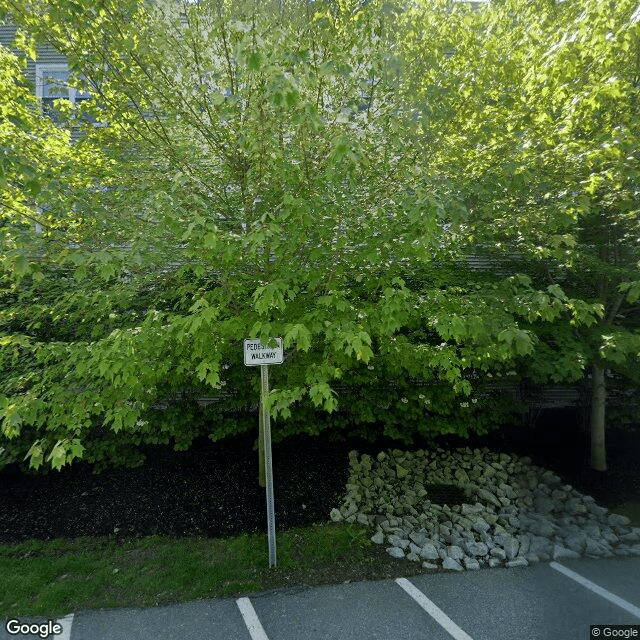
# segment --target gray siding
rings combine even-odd
[[[16,30],[16,26],[9,24],[0,24],[0,44],[1,44],[7,47],[11,45],[15,36]]]
[[[35,84],[35,74],[36,64],[67,64],[66,56],[56,51],[50,44],[46,43],[36,46],[36,53],[37,61],[27,60],[26,76],[31,83]],[[6,47],[12,47],[17,29],[15,25],[9,24],[0,24],[0,43]]]

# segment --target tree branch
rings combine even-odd
[[[605,322],[606,326],[612,325],[619,310],[625,298],[625,293],[620,293],[614,302]]]

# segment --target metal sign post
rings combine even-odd
[[[270,422],[270,413],[266,404],[266,400],[269,393],[269,385],[268,374],[269,364],[279,364],[283,362],[283,347],[281,338],[276,338],[277,346],[273,348],[262,346],[259,340],[244,340],[244,363],[248,366],[260,365],[261,371],[260,422],[261,430],[261,441],[264,457],[267,513],[269,559],[269,567],[276,566],[276,547],[273,478],[271,441]]]
[[[270,422],[270,413],[266,406],[266,399],[269,393],[268,378],[269,365],[261,365],[261,409],[263,413],[263,430],[264,456],[266,483],[267,518],[268,530],[269,564],[270,568],[276,565],[276,550],[275,527],[273,480]]]

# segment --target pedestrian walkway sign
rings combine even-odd
[[[263,346],[259,339],[248,339],[244,340],[244,364],[248,366],[266,365],[273,364],[283,364],[283,343],[282,338],[276,338],[276,347]]]

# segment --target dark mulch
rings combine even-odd
[[[266,531],[265,491],[257,484],[258,452],[253,448],[256,433],[215,443],[200,439],[189,452],[177,452],[161,447],[151,449],[145,466],[135,469],[112,469],[95,476],[87,465],[81,463],[46,475],[22,474],[11,466],[0,473],[0,543],[20,540],[112,535],[134,537],[158,534],[173,536],[202,535],[215,537],[247,532]],[[567,482],[596,498],[601,505],[612,506],[630,501],[640,502],[640,427],[627,431],[611,429],[608,438],[610,472],[602,476],[590,473],[584,463],[588,453],[588,438],[570,415],[556,412],[538,421],[536,429],[520,428],[505,429],[488,437],[462,441],[451,438],[440,441],[447,446],[488,446],[492,449],[529,455],[535,463],[553,469]],[[390,446],[404,447],[387,441],[372,446],[354,440],[343,443],[330,443],[325,438],[299,436],[273,445],[276,526],[280,531],[295,526],[327,521],[330,510],[340,504],[348,474],[348,451],[354,448],[372,453]]]
[[[266,510],[265,489],[258,485],[258,451],[253,448],[256,435],[248,437],[234,437],[215,444],[205,438],[196,441],[188,452],[176,452],[167,447],[150,448],[145,464],[138,468],[115,468],[94,475],[89,465],[81,463],[45,475],[21,474],[14,468],[0,472],[0,541],[9,542],[23,539],[113,535],[135,537],[159,534],[173,536],[197,535],[223,537],[244,532],[266,531]],[[348,462],[343,445],[326,443],[319,439],[297,437],[273,446],[273,459],[276,526],[280,529],[327,520],[329,511],[336,506],[348,476]]]

